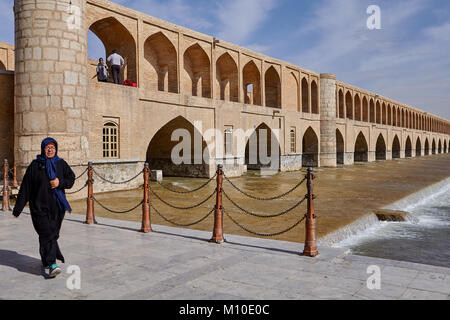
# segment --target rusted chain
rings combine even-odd
[[[293,188],[282,194],[277,196],[267,198],[257,197],[249,194],[238,187],[225,175],[224,176],[225,178],[227,182],[228,182],[237,190],[241,193],[248,197],[256,200],[265,201],[269,201],[279,199],[291,193],[299,187],[306,179],[305,177],[303,180],[302,180],[296,185]]]
[[[267,237],[277,236],[288,232],[298,226],[306,217],[306,215],[292,226],[287,229],[280,232],[274,233],[260,233],[252,231],[246,228],[233,219],[224,209],[223,211],[231,221],[237,225],[238,227],[247,232],[258,236]]]
[[[181,191],[175,190],[170,188],[158,181],[156,181],[157,183],[165,189],[171,192],[181,194],[187,194],[195,192],[200,190],[205,187],[212,181],[215,179],[217,174],[215,174],[215,175],[203,184],[200,186],[192,190],[186,191]]]
[[[306,196],[298,202],[292,207],[279,213],[270,215],[262,215],[251,212],[241,207],[228,196],[224,189],[222,189],[223,193],[228,200],[237,208],[247,214],[261,218],[269,218],[278,217],[288,213],[299,206],[301,204],[306,200]]]
[[[120,211],[113,210],[106,207],[102,204],[94,197],[92,197],[94,201],[98,204],[104,209],[112,213],[119,214],[123,214],[128,213],[136,209],[137,208],[142,205],[143,201],[142,199],[141,202],[132,208],[128,210]]]
[[[204,200],[199,203],[198,204],[187,207],[178,207],[171,204],[164,200],[156,193],[151,189],[153,188],[149,188],[150,192],[157,198],[162,202],[168,206],[174,209],[183,210],[187,210],[195,208],[200,206],[206,202],[213,197],[216,193],[216,191],[215,191]]]
[[[214,212],[215,208],[212,209],[207,215],[196,221],[192,223],[187,224],[183,224],[177,223],[171,220],[170,220],[163,215],[151,204],[150,204],[154,211],[166,221],[172,224],[177,226],[184,227],[191,226],[199,223],[206,219],[206,218]]]
[[[67,195],[69,195],[77,193],[81,191],[87,187],[88,185],[88,180],[87,180],[84,186],[79,189],[76,191],[70,192],[66,192]]]
[[[86,167],[85,171],[82,173],[77,177],[74,179],[76,180],[80,179],[88,170],[88,167]]]
[[[93,167],[93,172],[102,180],[108,183],[119,185],[121,184],[125,184],[130,182],[137,178],[137,177],[143,173],[143,170],[142,170],[136,175],[130,179],[129,180],[117,182],[111,181],[103,177],[98,173],[97,173],[95,169]]]

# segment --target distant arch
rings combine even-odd
[[[278,73],[272,65],[265,73],[265,90],[266,106],[273,108],[281,108],[281,82]]]
[[[408,136],[406,141],[405,148],[405,157],[408,158],[412,157],[412,143],[410,137]]]
[[[336,148],[337,164],[344,164],[345,145],[343,136],[338,128],[337,130],[336,128]]]
[[[98,37],[105,47],[105,59],[112,53],[113,49],[125,59],[125,67],[122,71],[122,80],[130,80],[137,83],[137,66],[136,68],[137,55],[136,42],[132,34],[128,31],[126,27],[113,17],[108,17],[92,23],[88,29],[94,33]]]
[[[418,137],[416,143],[416,157],[418,157],[422,155],[422,150],[420,137]]]
[[[425,142],[424,151],[424,155],[430,155],[430,151],[428,138],[426,138]]]
[[[375,107],[373,99],[370,99],[370,121],[371,123],[375,123],[376,120],[375,115]]]
[[[144,86],[149,88],[154,91],[162,91],[174,93],[178,93],[178,74],[177,51],[172,43],[161,31],[148,37],[144,44],[144,58],[148,63],[148,67],[145,68],[145,82]]]
[[[303,150],[302,159],[302,167],[318,167],[318,157],[319,147],[318,138],[311,126],[305,132],[303,136],[302,143]]]
[[[434,138],[433,137],[432,146],[432,153],[433,155],[436,154],[436,143]]]
[[[356,141],[355,142],[354,157],[354,161],[357,162],[367,162],[368,160],[368,146],[367,141],[363,133],[361,132],[360,132],[357,137]]]
[[[359,96],[359,94],[355,94],[354,101],[355,116],[355,120],[360,121],[362,121],[361,114],[361,100]]]
[[[338,94],[339,114],[339,118],[345,118],[345,114],[344,109],[345,108],[344,103],[344,99],[342,89],[340,89]]]
[[[238,80],[238,69],[236,63],[229,53],[225,53],[216,61],[216,78],[217,90],[220,94],[220,100],[238,102],[239,91]]]
[[[382,134],[379,134],[376,144],[376,160],[386,160],[386,145],[385,140]]]
[[[310,113],[309,104],[309,87],[308,82],[306,78],[303,78],[301,82],[301,88],[302,112],[305,113]]]
[[[362,103],[363,107],[363,121],[365,122],[369,122],[369,115],[368,102],[366,97],[363,97]]]
[[[243,73],[243,83],[244,87],[245,103],[255,105],[261,105],[261,80],[260,71],[252,59],[244,66]]]
[[[392,158],[395,159],[400,158],[400,152],[401,146],[400,148],[400,143],[399,139],[397,135],[396,134],[393,140],[392,149]]]
[[[447,153],[447,142],[448,141],[444,140],[444,153]]]
[[[278,148],[278,158],[277,160],[279,165],[280,150],[280,146],[279,142],[277,138],[269,126],[265,123],[261,123],[255,130],[250,137],[246,145],[245,158],[248,170],[258,170],[262,168],[267,168],[276,164],[272,164],[272,156],[275,156],[274,151],[272,147]]]
[[[392,125],[392,111],[391,106],[389,103],[387,106],[387,125]]]
[[[211,88],[210,65],[210,61],[208,56],[202,47],[197,42],[185,50],[184,55],[183,54],[184,62],[184,70],[185,72],[184,83],[185,92],[195,96],[207,98],[211,98]]]
[[[287,82],[286,87],[287,87],[287,91],[285,99],[286,107],[288,110],[301,111],[299,110],[300,94],[299,83],[296,76],[295,76],[293,72],[290,72],[287,78]]]
[[[381,110],[381,105],[379,101],[377,101],[376,104],[376,122],[377,124],[381,124],[382,117]]]
[[[386,125],[387,123],[387,112],[386,105],[383,101],[382,106],[382,124]]]
[[[438,152],[436,153],[441,154],[442,152],[442,145],[441,140],[439,140],[438,145]]]
[[[347,91],[345,97],[346,113],[347,119],[353,119],[353,101],[352,96],[350,92],[351,91]]]
[[[311,83],[311,110],[313,114],[319,114],[319,96],[317,83],[314,79]]]

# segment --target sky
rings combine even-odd
[[[450,1],[433,0],[228,0],[112,0],[116,3],[150,15],[247,48],[319,73],[334,73],[339,80],[450,120]],[[13,0],[0,0],[0,41],[14,43]],[[369,29],[366,22],[373,14],[366,11],[371,4],[380,7],[381,29]],[[89,34],[89,56],[96,59],[102,49],[94,35]]]

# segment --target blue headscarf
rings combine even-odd
[[[40,163],[45,164],[46,170],[47,175],[50,181],[54,180],[57,176],[57,172],[56,163],[63,160],[57,156],[58,149],[58,145],[55,139],[48,137],[43,140],[41,144],[41,154],[37,156],[37,161]],[[52,189],[53,195],[58,205],[61,210],[71,212],[72,210],[67,200],[63,191],[57,188]],[[44,149],[50,143],[54,143],[56,149],[55,156],[49,160],[46,155]]]

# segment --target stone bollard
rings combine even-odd
[[[313,181],[315,177],[313,173],[313,170],[310,166],[307,170],[307,176],[306,174],[307,182],[307,188],[308,192],[306,196],[307,198],[307,212],[306,217],[305,230],[306,238],[304,248],[302,255],[312,257],[316,257],[319,253],[316,246],[315,237],[315,220],[316,216],[314,214],[314,203],[313,201],[315,197],[313,193]]]
[[[94,210],[93,189],[93,181],[94,183],[93,176],[93,171],[92,162],[88,162],[88,187],[87,204],[86,219],[85,224],[97,224],[97,222],[95,219]]]
[[[147,233],[152,231],[150,217],[150,207],[149,186],[150,173],[149,164],[145,163],[143,175],[144,177],[144,191],[142,209],[142,224],[140,232]]]
[[[3,193],[2,206],[2,211],[10,211],[9,199],[8,180],[8,162],[6,158],[4,161],[4,179],[3,190],[2,195]]]
[[[224,241],[223,234],[223,215],[222,196],[223,170],[223,165],[219,164],[218,166],[217,175],[216,201],[214,219],[214,224],[213,235],[210,242],[214,242],[218,244],[222,243]]]

